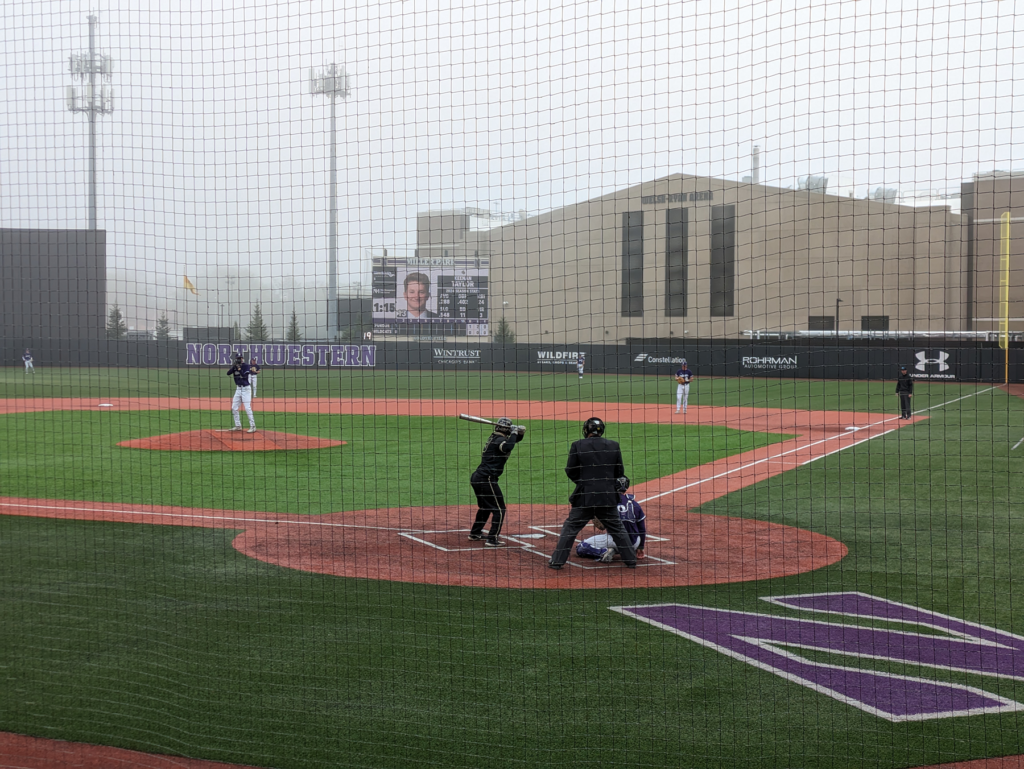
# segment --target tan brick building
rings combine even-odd
[[[564,343],[618,343],[629,337],[741,338],[748,331],[834,330],[839,299],[839,330],[950,331],[970,328],[965,218],[942,207],[922,208],[680,174],[667,177],[482,233],[491,261],[492,324],[504,314],[521,341]]]

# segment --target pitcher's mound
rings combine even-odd
[[[205,429],[200,430],[131,440],[120,442],[116,445],[129,448],[172,451],[261,451],[322,449],[344,445],[344,441],[326,439],[278,432],[262,431],[254,432]]]

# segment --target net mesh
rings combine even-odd
[[[1021,15],[1012,3],[626,3],[328,4],[267,1],[232,7],[137,8],[12,0],[3,6],[4,136],[0,149],[0,754],[8,765],[264,766],[912,766],[1021,755],[1023,619],[1013,606],[1024,411],[1020,349],[1024,204],[1019,93]]]

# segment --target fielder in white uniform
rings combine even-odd
[[[34,374],[33,356],[31,355],[30,350],[26,348],[25,352],[23,356],[23,360],[25,364],[25,372],[27,375],[30,371]]]
[[[577,365],[577,372],[578,370],[579,379],[583,379],[585,363],[585,359],[582,354],[578,356],[576,367]]]
[[[688,369],[686,360],[682,358],[679,369],[675,374],[675,379],[677,383],[676,402],[676,413],[680,413],[680,408],[685,415],[687,409],[690,384],[694,376],[692,371]]]
[[[260,367],[255,358],[252,358],[250,362],[250,375],[249,377],[252,397],[255,398],[257,394],[257,377],[261,370]]]
[[[250,381],[250,366],[243,359],[242,355],[236,355],[234,365],[227,371],[227,375],[233,376],[236,386],[236,390],[232,400],[232,414],[235,426],[230,431],[241,431],[240,406],[244,405],[250,426],[248,433],[256,432],[255,420],[251,405],[252,395]]]

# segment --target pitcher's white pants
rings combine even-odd
[[[248,417],[250,427],[255,427],[256,425],[251,405],[251,400],[252,394],[249,386],[236,386],[236,391],[232,400],[232,414],[235,427],[241,427],[240,406],[244,405],[246,413]]]
[[[687,407],[690,384],[679,384],[677,387],[677,411],[681,408],[685,412]]]

